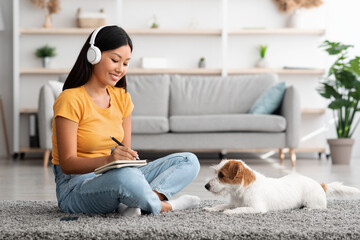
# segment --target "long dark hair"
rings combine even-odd
[[[88,38],[82,48],[77,59],[66,80],[63,87],[63,91],[67,89],[74,88],[81,86],[88,82],[92,73],[92,64],[87,61],[87,51],[90,46],[89,42],[92,34]],[[104,27],[99,31],[96,37],[94,45],[99,48],[101,52],[118,48],[122,46],[129,45],[132,52],[133,48],[132,41],[126,32],[120,27],[114,25]],[[126,89],[126,76],[124,76],[117,82],[118,83],[114,86]]]

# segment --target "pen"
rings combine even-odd
[[[110,136],[111,139],[119,145],[121,146],[125,146],[123,144],[114,137]],[[135,157],[136,160],[140,160],[139,157]]]

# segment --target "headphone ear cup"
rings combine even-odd
[[[87,52],[87,58],[88,62],[94,65],[95,64],[99,63],[101,59],[101,52],[99,48],[95,46],[91,45],[93,46],[90,46]]]

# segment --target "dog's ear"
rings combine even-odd
[[[251,183],[256,180],[256,176],[254,172],[250,169],[249,169],[242,164],[241,165],[237,173],[237,178],[241,178],[243,183],[244,188],[245,187]]]
[[[229,166],[229,178],[233,180],[237,177],[239,169],[239,164],[236,162],[231,162]]]

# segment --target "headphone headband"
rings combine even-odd
[[[94,30],[94,31],[90,39],[90,40],[89,44],[93,46],[95,43],[96,36],[101,29],[107,26],[105,25],[103,26],[101,26]]]

